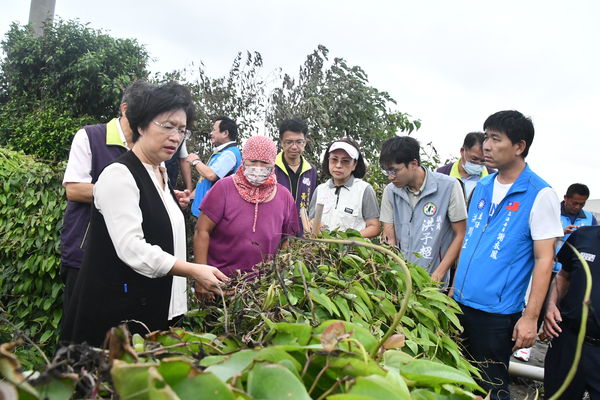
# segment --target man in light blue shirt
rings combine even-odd
[[[192,214],[197,217],[199,216],[201,202],[208,191],[217,180],[234,173],[241,163],[241,154],[239,149],[236,144],[238,132],[236,122],[230,118],[226,117],[218,117],[213,124],[213,129],[210,134],[212,142],[215,148],[208,162],[205,164],[200,160],[197,154],[190,154],[187,159],[200,175],[200,179],[192,196],[194,200],[191,207]]]

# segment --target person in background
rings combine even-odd
[[[189,197],[181,192],[177,195],[168,184],[168,179],[163,163],[172,157],[181,143],[189,134],[188,128],[195,117],[194,107],[189,89],[172,81],[159,86],[145,85],[139,90],[135,90],[128,99],[126,113],[131,128],[133,145],[132,150],[122,155],[104,169],[93,188],[93,203],[83,262],[61,331],[61,342],[66,343],[87,343],[93,346],[101,346],[107,330],[126,321],[132,333],[145,333],[156,330],[165,330],[187,311],[186,277],[194,279],[198,290],[215,290],[226,277],[214,267],[186,262],[185,222],[181,208],[189,204]]]
[[[274,165],[277,152],[276,145],[272,140],[264,136],[253,136],[246,141],[242,153],[242,165],[234,175],[219,180],[206,195],[200,206],[201,213],[196,225],[196,232],[194,238],[194,254],[197,262],[210,264],[220,269],[225,275],[232,276],[239,271],[243,273],[251,272],[256,264],[270,259],[285,241],[288,235],[296,235],[299,231],[297,210],[293,199],[289,191],[277,182],[274,170]]]
[[[579,183],[574,183],[568,187],[567,191],[561,204],[561,220],[564,234],[562,241],[557,250],[559,250],[563,243],[568,239],[569,235],[582,226],[590,226],[597,225],[597,221],[594,215],[590,212],[583,209],[590,194],[589,189],[586,185]],[[560,263],[557,263],[559,270],[560,268]]]
[[[277,156],[275,162],[275,171],[278,182],[289,190],[295,200],[298,213],[302,207],[308,210],[308,208],[317,184],[317,171],[316,167],[310,164],[302,155],[304,152],[307,141],[308,126],[300,119],[295,118],[283,121],[279,127],[279,142],[282,150]]]
[[[367,171],[363,156],[356,142],[349,138],[343,138],[329,144],[325,153],[322,165],[322,172],[331,178],[318,186],[310,203],[309,217],[312,221],[315,217],[317,204],[323,204],[323,212],[321,222],[322,226],[328,230],[338,229],[342,231],[353,229],[359,231],[362,237],[369,238],[375,237],[380,233],[379,212],[375,191],[370,184],[362,180]]]
[[[553,339],[547,351],[544,366],[544,397],[549,398],[558,391],[567,376],[573,362],[577,345],[577,338],[582,320],[582,307],[587,279],[579,258],[568,245],[563,245],[557,256],[562,266],[551,286],[543,327],[544,334]],[[568,238],[567,243],[575,247],[590,267],[592,286],[591,290],[589,310],[580,361],[573,379],[560,399],[568,400],[575,399],[582,399],[586,390],[592,400],[600,399],[600,327],[600,226],[583,226],[574,231]]]
[[[465,198],[468,199],[477,183],[482,178],[495,171],[483,165],[483,158],[482,145],[485,135],[481,132],[470,132],[465,137],[460,152],[460,157],[457,161],[449,163],[437,169],[436,172],[451,176],[460,180],[464,186],[465,194]]]
[[[222,116],[216,119],[213,124],[213,128],[210,134],[212,144],[215,147],[213,153],[206,164],[201,161],[197,154],[190,154],[187,159],[200,175],[200,179],[196,186],[195,191],[192,195],[193,199],[191,211],[194,216],[198,218],[200,211],[200,206],[206,194],[218,179],[234,174],[239,167],[241,162],[241,154],[236,144],[238,134],[238,130],[236,122],[230,118]]]
[[[120,106],[120,116],[105,124],[89,125],[82,128],[76,133],[73,139],[63,180],[63,185],[66,191],[67,203],[61,237],[61,263],[60,276],[65,286],[63,293],[63,314],[65,314],[73,292],[84,254],[83,243],[86,230],[89,224],[93,191],[94,185],[103,169],[116,158],[125,153],[133,146],[132,132],[126,116],[127,103],[132,93],[145,89],[149,84],[144,81],[140,80],[133,83],[124,91]]]
[[[552,188],[529,168],[525,160],[534,137],[534,128],[531,120],[517,110],[495,112],[484,121],[485,140],[483,144],[484,162],[498,171],[482,179],[473,191],[468,212],[468,224],[454,283],[454,297],[464,313],[459,317],[463,326],[463,343],[468,355],[478,364],[484,378],[478,382],[490,395],[491,399],[510,399],[508,366],[512,351],[534,345],[537,335],[537,322],[548,289],[553,263],[556,238],[562,237],[558,197]],[[531,277],[531,287],[526,308],[524,298]]]
[[[459,181],[455,178],[425,169],[420,162],[420,146],[417,140],[409,136],[396,136],[385,141],[381,146],[380,163],[384,173],[390,182],[385,188],[382,196],[381,217],[384,228],[383,237],[391,246],[398,246],[408,261],[415,263],[427,270],[433,280],[444,283],[444,287],[449,283],[449,271],[459,255],[465,231],[467,213],[463,191]]]
[[[185,189],[191,193],[193,190],[192,182],[191,165],[187,160],[188,154],[186,143],[188,141],[183,141],[171,159],[166,161],[165,164],[169,181],[174,189],[176,189],[179,172],[181,172]]]
[[[574,231],[583,226],[590,226],[597,225],[596,218],[589,212],[583,209],[589,196],[589,190],[587,185],[576,183],[569,186],[561,204],[561,221],[564,235],[561,241],[557,242],[556,251],[557,255],[564,243]],[[519,349],[514,353],[514,357],[524,361],[528,361],[531,355],[532,347]],[[552,282],[561,268],[561,263],[555,260],[551,278]],[[540,326],[543,319],[543,314],[537,319]]]

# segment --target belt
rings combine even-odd
[[[600,346],[600,338],[593,336],[585,335],[584,338],[584,343],[585,343],[592,346]],[[573,323],[567,323],[563,325],[570,330],[573,334],[578,335],[579,333],[579,328],[580,328],[579,324]]]
[[[584,338],[584,343],[585,343],[592,346],[600,346],[600,339],[598,338],[593,337],[589,336],[586,335]]]

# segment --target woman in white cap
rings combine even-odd
[[[316,204],[323,204],[323,212],[321,223],[324,229],[332,230],[337,228],[342,231],[353,229],[359,231],[362,237],[369,238],[375,237],[380,233],[379,210],[375,192],[370,184],[362,180],[366,172],[364,158],[360,151],[357,143],[348,137],[332,142],[327,148],[322,165],[322,170],[330,179],[318,186],[311,200],[309,208],[309,216],[311,220],[315,218]]]

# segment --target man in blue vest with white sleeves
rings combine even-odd
[[[532,346],[537,336],[537,322],[549,285],[553,264],[556,240],[563,236],[558,198],[554,190],[541,178],[531,170],[525,160],[534,137],[533,122],[518,111],[500,111],[488,117],[484,124],[485,137],[483,148],[485,165],[498,170],[480,181],[474,189],[468,211],[467,229],[456,274],[453,298],[461,305],[464,343],[468,356],[479,363],[483,378],[479,385],[491,393],[491,399],[510,399],[508,366],[511,353],[516,349]],[[524,296],[531,278],[531,288],[526,308]]]
[[[586,185],[579,183],[574,183],[568,187],[567,191],[561,204],[561,221],[563,228],[564,235],[561,242],[557,246],[556,252],[558,252],[564,243],[573,232],[582,226],[590,226],[597,225],[596,218],[592,213],[583,209],[589,196],[589,189]],[[555,263],[553,272],[556,273],[561,269],[561,264],[557,261]]]
[[[237,145],[238,130],[236,122],[232,119],[224,116],[216,119],[213,124],[213,128],[210,134],[212,144],[215,146],[213,153],[206,164],[201,161],[197,154],[190,154],[187,159],[190,164],[196,169],[200,176],[193,195],[194,199],[191,206],[191,212],[195,217],[199,217],[201,203],[206,194],[217,180],[235,173],[241,163],[241,153]]]

